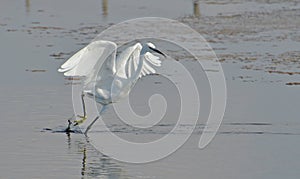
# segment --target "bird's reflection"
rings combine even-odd
[[[108,0],[102,0],[102,13],[105,18],[108,14]]]
[[[71,136],[70,132],[65,133],[67,134],[67,142],[68,148],[70,151],[71,147]]]
[[[195,17],[200,17],[200,8],[199,4],[200,4],[199,0],[194,0],[193,3],[193,13]]]
[[[81,176],[84,177],[86,173],[86,157],[87,159],[86,155],[87,157],[86,152],[86,147],[84,147],[83,150],[83,154],[82,165],[81,172]]]
[[[71,137],[72,137],[70,133],[67,133],[67,142],[68,148],[70,152],[75,152],[82,155],[81,166],[81,178],[99,178],[97,177],[112,179],[126,178],[130,178],[126,173],[122,167],[122,166],[112,159],[110,157],[103,155],[99,152],[90,144],[88,140],[85,136],[81,135],[79,135],[83,137],[76,137],[73,142]]]

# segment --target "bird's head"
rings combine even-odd
[[[166,58],[166,55],[156,48],[156,47],[153,43],[149,42],[147,43],[146,44],[146,49],[147,47],[150,52],[155,52],[159,54],[160,54]]]

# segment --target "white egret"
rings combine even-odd
[[[80,124],[86,120],[86,112],[84,98],[85,94],[94,98],[97,102],[101,104],[102,108],[99,115],[105,110],[106,106],[123,98],[128,95],[138,79],[149,74],[153,74],[156,73],[155,67],[161,66],[161,61],[159,57],[152,54],[151,52],[155,52],[165,57],[167,57],[161,51],[157,50],[154,44],[149,42],[144,44],[138,43],[127,48],[117,55],[117,46],[114,42],[101,40],[97,41],[94,41],[76,53],[63,64],[58,71],[63,72],[65,76],[78,76],[83,77],[83,89],[81,97],[83,109],[83,116],[78,116],[81,120],[75,120],[73,124],[70,120],[67,130],[70,130],[71,123],[75,126]],[[87,128],[84,133],[86,134],[99,117],[98,115]]]

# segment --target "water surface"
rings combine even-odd
[[[191,0],[161,1],[128,1],[104,0],[72,1],[68,0],[58,1],[36,1],[32,0],[16,1],[5,0],[0,2],[0,49],[1,55],[0,78],[1,87],[0,92],[1,133],[0,146],[0,178],[185,178],[299,178],[300,135],[299,110],[299,86],[287,86],[287,82],[299,82],[299,75],[292,72],[299,72],[299,20],[299,1],[228,1],[201,1],[196,4]],[[101,154],[90,145],[85,137],[77,133],[66,134],[62,132],[67,124],[66,120],[73,115],[70,81],[55,71],[64,60],[91,40],[102,30],[111,25],[125,20],[143,16],[159,16],[177,19],[191,26],[204,35],[216,52],[222,62],[227,82],[228,94],[227,108],[220,131],[210,145],[203,150],[197,148],[198,141],[204,126],[202,121],[198,124],[190,140],[176,152],[165,159],[147,164],[136,165],[119,162]],[[112,120],[108,126],[121,137],[137,140],[143,139],[148,140],[162,136],[172,128],[173,124],[171,118],[152,130],[134,130]],[[145,85],[149,91],[167,82],[155,76],[150,76],[141,81],[134,90],[134,95],[142,96]],[[143,98],[133,102],[138,104],[142,113],[148,110]],[[103,115],[108,119],[115,119],[112,110]],[[193,62],[183,58],[184,63],[193,67]],[[277,72],[291,72],[293,75],[283,74]]]

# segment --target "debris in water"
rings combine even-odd
[[[63,30],[63,28],[59,27],[52,27],[48,26],[50,27],[44,26],[35,26],[30,28],[34,29],[45,30]]]
[[[81,80],[81,78],[77,77],[65,77],[65,80],[75,81],[76,80]]]
[[[289,82],[285,84],[291,86],[296,85],[300,85],[300,82]]]
[[[300,72],[292,72],[280,71],[270,70],[267,72],[271,73],[284,74],[292,75],[296,74],[300,74]]]
[[[24,71],[31,72],[46,72],[46,70],[38,69],[33,69],[29,70],[31,69],[27,69]]]

